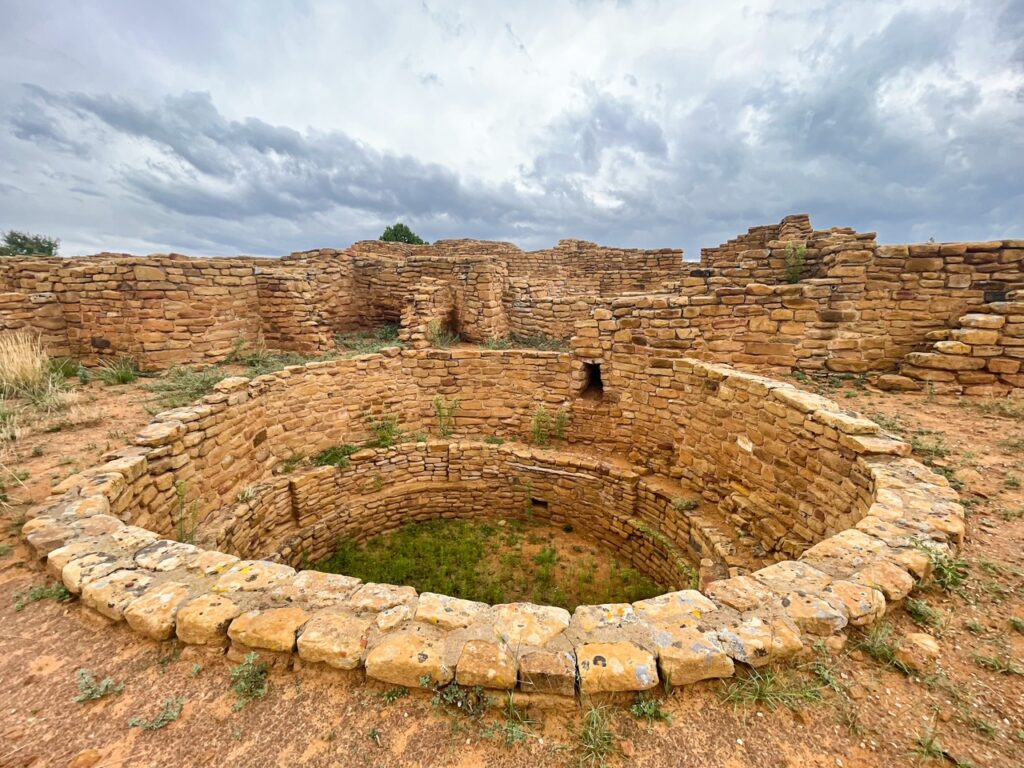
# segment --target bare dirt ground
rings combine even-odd
[[[73,418],[57,417],[25,429],[6,465],[27,476],[23,487],[8,481],[10,504],[0,515],[0,766],[436,766],[573,766],[582,763],[583,710],[530,710],[526,738],[506,746],[500,707],[476,720],[432,704],[428,695],[415,694],[387,703],[385,686],[310,669],[271,673],[266,697],[236,710],[228,660],[141,639],[124,627],[100,623],[76,604],[43,599],[17,608],[18,597],[47,580],[29,564],[16,534],[19,519],[58,480],[95,462],[108,444],[117,445],[147,421],[146,394],[138,384],[107,388],[94,383],[85,390]],[[970,511],[966,548],[970,574],[963,588],[950,594],[933,587],[916,594],[939,612],[930,631],[942,645],[941,672],[922,679],[907,676],[856,648],[858,635],[814,673],[812,655],[804,670],[791,674],[818,697],[793,708],[723,701],[723,683],[706,683],[677,690],[663,700],[672,722],[651,723],[633,718],[626,702],[606,705],[615,752],[609,765],[768,767],[950,765],[1018,768],[1024,764],[1024,636],[1010,621],[1024,619],[1024,400],[971,401],[918,394],[882,394],[852,379],[832,386],[809,382],[850,407],[877,417],[915,442],[920,454],[961,483]],[[124,685],[123,691],[92,702],[76,703],[80,668]],[[153,721],[168,699],[184,699],[180,716],[158,730],[128,726],[133,716]],[[896,636],[921,629],[900,606],[889,615]]]

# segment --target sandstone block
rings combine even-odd
[[[138,570],[120,570],[91,582],[83,588],[81,597],[83,604],[116,621],[123,620],[125,608],[143,594],[153,579]]]
[[[325,612],[316,614],[306,623],[298,637],[298,654],[301,659],[308,662],[321,662],[336,668],[349,670],[359,668],[366,654],[368,633],[374,621],[372,616],[360,616],[344,612]]]
[[[196,645],[223,645],[226,641],[228,626],[235,617],[242,613],[242,608],[227,596],[215,594],[205,594],[186,603],[179,608],[176,619],[176,635],[183,642]]]
[[[454,629],[468,626],[488,608],[486,603],[460,599],[428,592],[420,594],[415,616],[416,620],[435,625],[447,629]]]
[[[124,612],[125,620],[132,629],[147,637],[157,640],[168,640],[174,635],[176,614],[179,607],[189,594],[189,585],[179,582],[166,582],[146,591],[142,596],[130,603]]]
[[[457,664],[455,679],[459,685],[503,689],[513,689],[517,681],[517,667],[515,658],[504,643],[481,640],[470,640],[465,643]]]
[[[519,676],[520,688],[526,692],[548,693],[567,696],[574,696],[576,686],[576,669],[575,658],[572,652],[555,650],[535,650],[523,654],[519,661]]]
[[[544,645],[567,629],[570,622],[570,614],[564,609],[548,606],[540,606],[528,603],[514,603],[496,606],[496,614],[494,628],[495,635],[509,645],[515,647],[521,645]]]
[[[443,661],[443,639],[416,632],[400,632],[385,636],[366,656],[366,672],[369,677],[396,685],[413,688],[424,687],[424,683],[429,679],[429,685],[445,685],[452,681],[454,673]]]
[[[659,683],[656,661],[653,655],[632,642],[612,642],[608,643],[588,643],[576,648],[581,690],[584,694],[605,692],[649,690]]]

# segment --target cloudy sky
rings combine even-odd
[[[1024,236],[1024,0],[869,2],[865,0],[555,2],[241,0],[68,2],[53,0],[0,0],[0,229],[17,228],[61,237],[65,255],[103,251],[273,254],[376,237],[386,224],[401,218],[427,239],[470,237],[510,240],[525,248],[546,248],[566,236],[614,245],[685,248],[689,258],[755,224],[775,222],[788,213],[809,212],[816,227],[845,226],[877,231],[883,242]]]

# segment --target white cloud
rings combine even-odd
[[[0,226],[42,231],[63,238],[67,254],[103,249],[276,254],[320,244],[341,245],[378,234],[384,224],[401,217],[428,238],[471,236],[511,239],[526,247],[544,247],[563,237],[581,237],[619,245],[686,246],[689,256],[750,226],[808,210],[817,224],[877,229],[885,242],[1019,235],[1024,190],[1024,14],[1014,2],[835,2],[831,0],[730,4],[647,2],[400,3],[144,4],[112,1],[72,7],[54,0],[14,6],[0,39]]]

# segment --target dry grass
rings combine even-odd
[[[11,397],[47,388],[50,370],[49,358],[38,335],[24,329],[0,334],[0,396]]]

